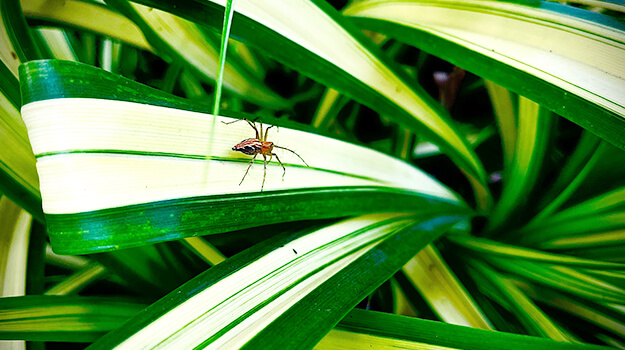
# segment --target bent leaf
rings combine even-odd
[[[625,65],[621,64],[625,53],[625,25],[608,16],[560,4],[538,1],[532,6],[522,3],[499,1],[448,1],[442,0],[420,1],[390,1],[369,0],[356,2],[344,10],[360,27],[382,33],[422,49],[507,88],[534,101],[558,114],[567,118],[622,149],[625,145],[625,96],[622,92],[625,85]]]
[[[398,270],[411,256],[465,216],[445,216],[438,213],[413,215],[399,214],[370,214],[343,221],[311,232],[288,233],[273,238],[215,266],[171,293],[132,319],[121,328],[108,334],[93,345],[90,349],[133,349],[138,347],[205,348],[309,348],[318,342],[350,309]],[[286,327],[295,324],[299,327]]]
[[[446,112],[422,88],[414,86],[401,70],[388,61],[376,46],[346,19],[324,1],[295,0],[286,2],[275,0],[251,0],[236,2],[231,37],[239,38],[263,51],[269,56],[329,87],[333,88],[408,127],[423,134],[435,142],[473,179],[478,191],[488,192],[484,168],[475,154],[455,129]],[[146,0],[139,3],[166,11],[201,25],[220,31],[225,0],[200,3],[187,0],[174,3]],[[481,204],[485,209],[489,204],[490,196],[486,194]]]
[[[278,222],[346,216],[373,212],[413,212],[419,208],[464,207],[456,195],[421,171],[399,160],[364,147],[293,129],[281,128],[270,135],[275,144],[295,150],[311,167],[305,166],[299,158],[287,152],[278,154],[287,172],[274,160],[268,164],[264,193],[259,192],[264,176],[262,162],[257,160],[244,181],[240,183],[251,158],[230,149],[241,140],[255,135],[247,123],[222,124],[234,119],[189,111],[200,108],[186,101],[88,66],[62,61],[38,61],[25,64],[22,73],[24,104],[22,115],[28,126],[40,174],[48,229],[55,251],[66,254],[92,252],[228,231]]]

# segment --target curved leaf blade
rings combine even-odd
[[[454,161],[473,178],[480,191],[486,193],[485,199],[489,199],[485,172],[481,163],[466,141],[460,136],[439,104],[426,94],[424,90],[411,84],[399,68],[395,68],[365,36],[324,1],[307,1],[301,0],[285,2],[280,1],[252,0],[236,2],[232,33],[233,38],[239,37],[265,51],[268,55],[310,77],[349,96],[396,121],[422,133],[437,142]],[[212,1],[199,8],[197,3],[189,1],[179,1],[175,5],[162,1],[145,0],[140,3],[167,11],[202,25],[210,26],[217,29],[221,28],[221,16],[225,1]],[[315,33],[311,32],[308,24],[314,25]],[[488,201],[481,204],[485,209]]]
[[[337,329],[398,339],[458,349],[491,350],[499,349],[504,350],[510,349],[512,343],[515,348],[522,349],[560,350],[609,349],[606,347],[587,344],[580,344],[560,342],[549,339],[488,330],[477,329],[416,318],[355,309],[342,320]]]
[[[130,317],[140,312],[144,305],[134,301],[117,298],[93,297],[39,296],[30,295],[20,297],[0,298],[0,339],[21,339],[31,341],[92,342],[108,332],[116,328]]]
[[[279,153],[288,170],[281,182],[282,168],[274,160],[267,168],[265,193],[259,192],[265,174],[259,163],[255,164],[245,180],[240,183],[250,157],[231,151],[231,147],[254,133],[246,123],[227,125],[220,122],[234,119],[183,110],[201,107],[92,67],[64,61],[28,62],[23,71],[25,105],[21,114],[28,125],[44,191],[44,206],[54,251],[68,253],[107,250],[185,237],[209,234],[279,222],[357,215],[369,212],[410,212],[426,206],[463,207],[456,195],[419,170],[401,161],[363,147],[310,133],[282,128],[272,136],[275,143],[295,150],[311,167],[307,167],[294,155]]]
[[[147,347],[168,346],[180,348],[257,347],[262,344],[263,348],[294,347],[309,348],[322,338],[353,306],[396,271],[414,253],[463,217],[455,216],[388,214],[373,214],[346,220],[312,232],[303,232],[278,236],[217,265],[151,306],[145,312],[129,321],[123,328],[111,333],[92,345],[91,349],[110,348],[135,348],[140,344]],[[284,326],[288,324],[299,324],[297,328]],[[323,302],[324,309],[318,307]]]
[[[621,64],[625,49],[625,25],[610,17],[564,5],[540,1],[533,7],[522,3],[487,1],[391,1],[369,0],[355,3],[343,11],[362,27],[385,34],[425,50],[520,94],[565,117],[620,148],[625,147],[625,97],[621,92],[625,84],[625,67]]]

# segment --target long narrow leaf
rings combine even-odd
[[[502,276],[489,266],[479,260],[471,259],[470,264],[471,268],[470,272],[479,276],[489,281],[488,285],[492,286],[492,290],[488,290],[487,293],[498,293],[499,297],[504,299],[506,308],[515,315],[529,332],[529,334],[547,337],[554,340],[571,342],[576,339],[554,322],[537,306],[516,286],[508,279],[504,276]],[[480,284],[480,290],[486,287]]]
[[[614,18],[569,6],[541,1],[532,6],[519,2],[481,1],[391,1],[369,0],[356,2],[345,10],[361,27],[383,33],[427,51],[522,95],[569,119],[620,148],[625,147],[625,95],[621,93],[625,84],[625,66],[621,64],[625,49],[625,26]]]
[[[27,25],[21,7],[20,0],[7,0],[0,3],[0,13],[4,25],[2,31],[7,30],[8,38],[12,44],[14,51],[11,53],[16,56],[20,61],[24,62],[30,60],[42,59],[50,57],[44,57],[33,39],[30,28]]]
[[[513,347],[517,349],[566,350],[581,349],[607,349],[609,348],[594,345],[559,342],[548,339],[494,331],[477,329],[415,318],[361,310],[355,309],[342,320],[337,329],[348,330],[348,331],[406,340],[413,342],[421,342],[433,345],[458,349],[491,350],[499,349],[507,350]]]
[[[0,196],[0,239],[2,242],[0,245],[0,296],[4,297],[9,296],[23,295],[26,290],[26,267],[29,237],[32,220],[31,216],[15,204],[7,196]]]
[[[534,285],[521,282],[516,283],[529,295],[536,300],[569,313],[596,325],[613,333],[618,335],[622,338],[625,337],[625,329],[622,324],[623,312],[610,312],[604,308],[600,308],[597,304],[590,303],[586,300],[572,297],[547,288],[538,287]]]
[[[28,252],[28,247],[32,217],[26,212],[14,203],[7,196],[0,196],[0,301],[5,300],[9,297],[24,295],[26,292]],[[15,350],[25,349],[25,342],[18,338],[9,338],[17,340],[12,342],[4,342],[0,339],[0,347]]]
[[[524,261],[515,261],[498,258],[489,257],[487,260],[492,262],[497,268],[522,277],[534,282],[544,285],[592,300],[599,300],[607,302],[622,303],[625,301],[625,290],[602,280],[601,279],[581,272],[574,269],[555,265],[552,266]]]
[[[124,1],[111,0],[107,1],[120,9],[139,26],[150,43],[162,56],[171,58],[174,62],[178,62],[194,72],[205,80],[214,83],[218,76],[219,66],[219,41],[209,39],[195,24],[165,12],[137,4],[130,4]],[[224,86],[245,99],[262,105],[268,108],[277,109],[290,108],[290,103],[266,87],[262,81],[258,79],[240,65],[234,64],[231,58],[224,67]]]
[[[363,34],[324,1],[304,1],[253,0],[237,3],[231,36],[243,38],[246,42],[256,46],[268,55],[310,77],[351,97],[413,130],[421,132],[438,143],[453,160],[475,180],[474,184],[490,199],[486,185],[486,176],[482,165],[464,139],[460,137],[440,105],[427,95],[423,89],[413,86],[399,68],[395,68]],[[201,4],[191,1],[178,1],[175,5],[169,2],[144,0],[140,3],[170,12],[201,25],[207,25],[220,30],[224,1],[213,1]],[[310,30],[308,23],[314,23],[315,32]],[[480,203],[484,210],[490,203]]]
[[[402,271],[440,318],[447,323],[467,326],[480,329],[493,329],[490,322],[448,266],[434,247],[428,246],[402,267]]]
[[[446,237],[454,243],[465,248],[472,250],[479,254],[491,254],[497,256],[511,258],[517,258],[542,262],[559,264],[563,265],[590,268],[602,269],[606,270],[610,269],[625,270],[625,265],[601,261],[597,261],[558,254],[529,249],[521,247],[508,245],[486,239],[473,238],[459,235],[455,235]]]
[[[135,301],[116,298],[90,297],[31,296],[0,298],[0,339],[21,339],[32,341],[92,342],[107,332],[117,328],[130,317],[140,312],[144,305]]]
[[[25,208],[38,219],[43,221],[43,214],[41,208],[41,197],[35,164],[35,160],[28,137],[26,128],[19,112],[20,101],[19,82],[4,63],[0,61],[0,149],[4,150],[0,154],[0,191],[11,198],[14,202]],[[0,47],[0,52],[4,53],[12,48],[8,47]]]
[[[490,96],[495,116],[496,117],[500,132],[504,157],[504,169],[509,170],[512,164],[516,147],[518,122],[516,116],[511,92],[502,86],[498,85],[493,82],[486,80],[485,85]]]
[[[503,179],[504,188],[501,197],[489,219],[488,232],[492,234],[506,225],[511,225],[513,214],[517,221],[523,217],[519,212],[527,206],[528,191],[533,188],[539,176],[539,172],[549,145],[554,120],[554,116],[534,102],[525,98],[521,97],[519,101],[519,123],[515,152],[511,166],[506,173],[508,177]]]
[[[255,133],[246,123],[227,125],[220,122],[234,120],[185,110],[197,108],[188,102],[88,66],[62,61],[29,62],[23,69],[23,94],[26,104],[22,109],[22,116],[28,125],[42,181],[44,208],[53,246],[57,252],[74,253],[107,250],[185,237],[209,234],[272,223],[315,218],[339,217],[376,211],[387,212],[410,212],[426,206],[434,210],[440,205],[452,207],[463,206],[456,195],[419,170],[401,161],[363,147],[309,133],[283,128],[274,134],[272,142],[296,151],[311,167],[306,167],[298,157],[287,152],[278,154],[287,168],[285,173],[275,160],[269,164],[265,177],[262,164],[257,162],[241,184],[241,179],[251,159],[230,150],[232,146]],[[264,180],[266,193],[260,192]]]
[[[109,334],[94,344],[91,348],[135,348],[140,344],[147,347],[162,346],[181,348],[238,348],[244,345],[250,348],[311,347],[327,333],[352,307],[397,270],[414,253],[462,217],[437,217],[430,215],[376,214],[354,218],[311,232],[281,235],[215,266],[151,306],[147,310],[118,330]],[[298,327],[285,327],[286,324],[298,324]]]

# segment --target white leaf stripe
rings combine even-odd
[[[38,160],[38,171],[42,174],[41,181],[44,210],[47,214],[66,214],[74,212],[98,210],[108,208],[187,197],[253,192],[259,192],[263,177],[263,166],[259,163],[254,165],[241,185],[238,185],[249,164],[217,161],[204,161],[166,157],[151,157],[97,154],[68,154],[48,157]],[[265,191],[290,188],[364,186],[390,186],[374,181],[298,167],[288,167],[286,176],[281,182],[283,169],[275,163],[268,167]]]
[[[347,220],[324,228],[289,242],[261,257],[196,294],[147,325],[120,344],[117,349],[162,348],[194,348],[224,328],[229,330],[224,334],[220,334],[217,342],[210,344],[209,348],[222,346],[239,348],[267,325],[311,291],[371,249],[386,237],[414,223],[414,217],[403,214],[373,214]],[[170,327],[174,319],[176,324],[185,324],[185,327]],[[250,281],[248,276],[258,276],[258,280]],[[243,304],[240,300],[249,301]]]
[[[234,119],[175,109],[121,101],[93,99],[68,98],[32,102],[22,107],[22,115],[27,125],[34,152],[39,156],[37,166],[39,171],[45,212],[57,214],[74,213],[170,199],[230,193],[259,192],[263,171],[262,165],[255,164],[243,183],[239,185],[250,158],[231,150],[232,146],[246,138],[255,136],[253,130],[244,122],[228,125],[220,122]],[[301,167],[301,161],[289,152],[275,151],[288,169],[282,182],[282,169],[275,160],[267,167],[265,190],[338,186],[378,186],[400,188],[430,195],[454,202],[458,201],[457,196],[421,171],[402,161],[364,147],[313,134],[285,128],[270,131],[269,140],[296,151],[312,168]],[[197,156],[238,159],[242,162],[225,162],[217,160],[190,159]],[[192,158],[141,155],[136,153],[160,153],[188,155]],[[80,153],[80,151],[115,150],[120,153]]]

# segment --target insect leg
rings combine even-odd
[[[264,172],[263,181],[261,187],[261,192],[263,191],[266,175],[267,164],[267,160],[265,155],[263,153],[264,163]]]
[[[257,155],[258,154],[255,154],[252,159],[242,179],[239,184],[239,186],[240,186],[248,173]]]
[[[308,167],[310,167],[309,166],[303,158],[298,154],[294,151],[285,147],[282,147],[274,144],[273,146],[277,148],[283,149],[291,152],[297,156],[298,156],[301,161]]]
[[[259,132],[255,124],[255,122],[250,122],[249,120],[245,119],[244,120],[248,122],[248,123],[255,131],[256,135],[256,139],[259,139]],[[261,121],[260,128],[261,128],[260,135],[262,135],[262,123]]]
[[[257,120],[259,121],[260,125],[260,134],[259,136],[257,132],[257,140],[258,138],[261,142],[263,141],[267,141],[263,139],[262,140],[263,132],[263,128],[262,119],[261,121],[258,117]]]
[[[280,160],[277,154],[273,153],[272,152],[272,156],[276,156],[277,159],[279,163],[282,167],[283,168],[283,172],[282,181],[284,181],[284,177],[286,172],[286,169],[282,162]]]
[[[259,132],[254,122],[252,122],[244,118],[245,119],[241,119],[235,120],[231,122],[226,122],[222,121],[222,123],[227,125],[235,123],[241,121],[245,121],[255,130],[256,134],[256,139],[259,139]],[[262,136],[262,122],[261,125],[261,133],[260,133]]]
[[[268,132],[270,128],[274,127],[274,125],[270,126],[265,130],[264,140],[262,141],[267,141],[268,136]]]

